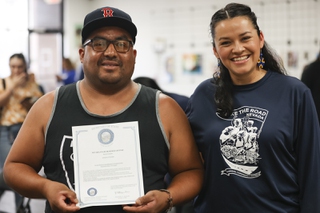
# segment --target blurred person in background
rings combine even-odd
[[[62,83],[64,85],[70,84],[75,82],[77,81],[76,76],[76,72],[75,68],[73,64],[69,58],[63,58],[62,63],[62,74],[60,75],[56,75],[56,77],[57,81]]]
[[[160,87],[155,80],[149,77],[138,77],[134,79],[134,82],[139,83],[146,86],[156,89],[167,95],[175,100],[180,106],[183,110],[185,110],[189,99],[189,97],[175,93],[171,92],[164,91],[164,90],[160,88]]]
[[[27,63],[24,55],[20,53],[16,53],[11,56],[9,60],[9,65],[11,73],[7,78],[0,79],[0,139],[0,173],[2,176],[2,171],[3,165],[14,140],[22,124],[23,123],[28,112],[31,107],[36,101],[39,98],[43,95],[39,85],[36,83],[34,74],[28,73],[27,70]],[[21,196],[16,193],[15,195],[16,201],[16,206],[20,205],[21,200]],[[5,190],[0,190],[0,196],[4,191]]]
[[[308,86],[311,91],[314,101],[316,106],[318,119],[320,123],[320,50],[319,52],[316,59],[316,60],[306,66],[302,72],[301,81],[306,84],[307,88]]]

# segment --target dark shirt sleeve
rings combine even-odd
[[[320,180],[320,162],[319,158],[320,154],[320,136],[319,129],[320,129],[318,121],[314,115],[316,114],[316,110],[312,100],[311,94],[309,90],[307,90],[301,100],[298,108],[299,114],[296,128],[297,134],[295,135],[296,141],[295,151],[297,155],[298,176],[298,180],[300,189],[300,213],[316,213],[320,212]]]
[[[311,88],[312,86],[312,70],[310,66],[311,65],[307,65],[304,69],[301,76],[301,80],[307,87]]]

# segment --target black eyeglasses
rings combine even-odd
[[[94,38],[85,42],[83,45],[84,46],[91,44],[90,46],[96,51],[99,52],[104,52],[108,47],[111,43],[112,43],[117,52],[121,53],[125,53],[129,51],[130,47],[133,46],[133,42],[132,41],[124,40],[115,40],[111,41],[103,38]]]

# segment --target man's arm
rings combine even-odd
[[[171,98],[161,93],[159,103],[159,107],[161,122],[162,122],[168,139],[170,143],[169,160],[169,170],[172,180],[168,188],[169,193],[164,191],[156,190],[149,191],[146,195],[137,199],[136,205],[130,206],[125,206],[124,209],[129,212],[162,212],[169,208],[170,206],[169,198],[172,197],[172,201],[173,205],[184,203],[192,199],[200,192],[203,181],[203,174],[204,172],[202,163],[189,123],[185,114],[179,105]]]
[[[187,118],[184,112],[175,101],[170,98],[160,95],[160,116],[170,143],[169,162],[169,170],[172,180],[168,188],[174,200],[174,204],[179,204],[191,200],[199,193],[202,186],[203,178],[203,166],[199,152],[194,140],[194,138]]]

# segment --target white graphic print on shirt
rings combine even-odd
[[[62,166],[63,172],[64,170],[66,180],[70,189],[74,190],[74,182],[73,163],[73,149],[72,136],[67,136],[65,134],[61,142],[60,149],[60,161]]]
[[[245,178],[258,178],[261,174],[258,167],[258,161],[261,159],[259,153],[259,145],[258,140],[268,113],[267,110],[256,107],[245,106],[234,110],[232,119],[228,119],[231,121],[231,125],[225,128],[222,132],[220,136],[220,147],[222,156],[224,160],[229,167],[221,171],[221,175],[236,175]]]

